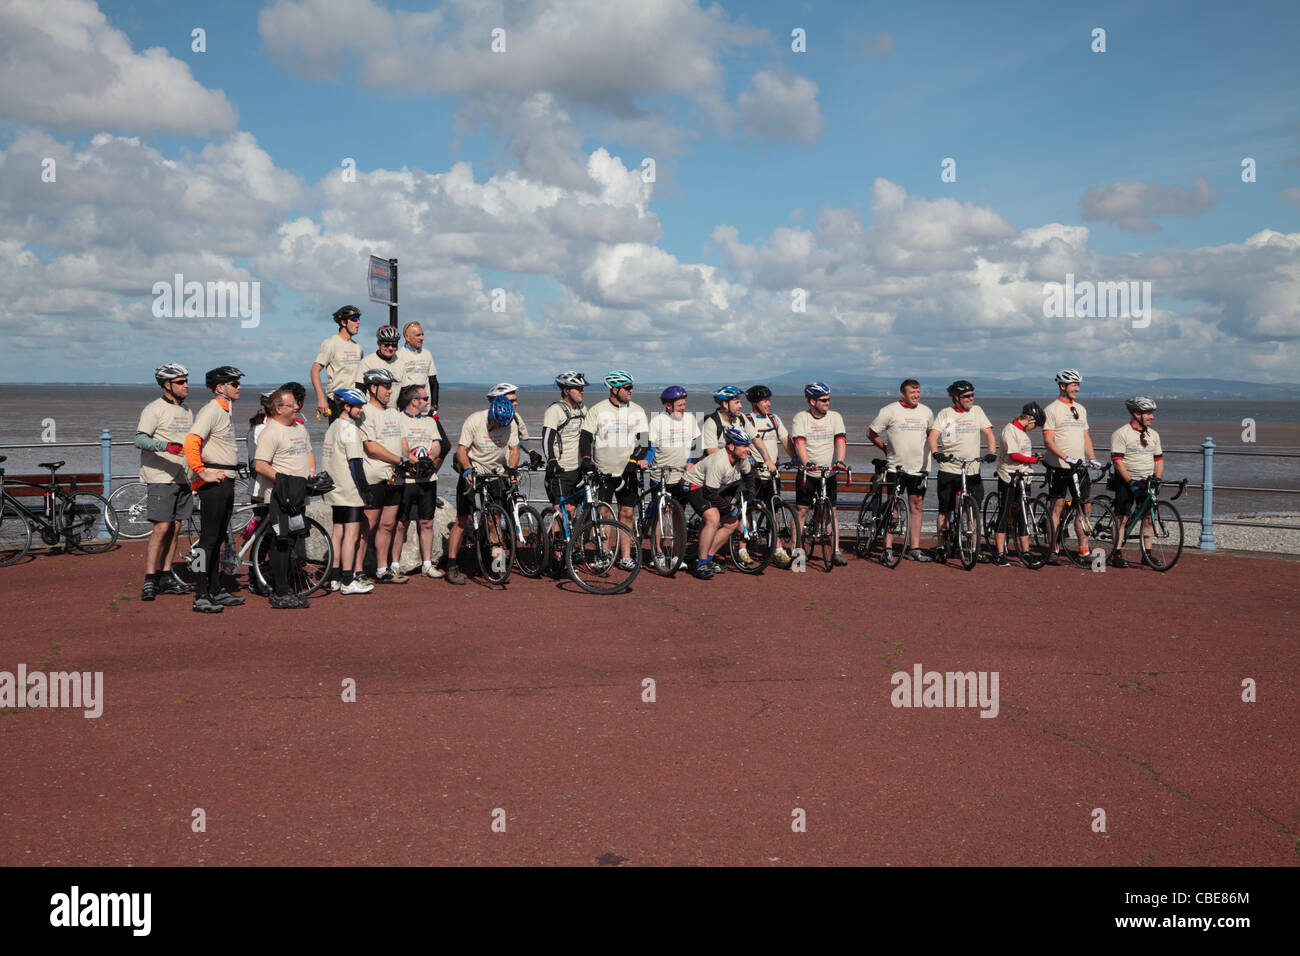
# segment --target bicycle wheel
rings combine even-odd
[[[495,503],[489,503],[480,514],[475,549],[480,571],[489,583],[503,585],[508,582],[514,557],[514,537],[510,517],[501,506]]]
[[[598,594],[614,594],[627,589],[639,573],[641,565],[639,548],[635,547],[635,534],[629,526],[607,519],[585,522],[575,530],[566,551],[566,568],[571,579],[587,592]],[[630,550],[632,568],[620,567],[619,558],[622,542],[625,538],[634,545]]]
[[[976,565],[980,534],[980,526],[975,503],[970,495],[962,495],[956,516],[956,526],[952,531],[957,547],[957,555],[963,568],[970,571]]]
[[[1177,563],[1182,551],[1184,539],[1184,530],[1180,515],[1175,507],[1167,502],[1156,502],[1150,514],[1152,525],[1150,542],[1146,537],[1145,529],[1140,529],[1142,554],[1156,571],[1168,571]]]
[[[792,558],[801,546],[801,540],[799,524],[794,508],[783,500],[777,499],[772,511],[774,528],[777,548],[782,549]]]
[[[909,508],[906,494],[900,493],[892,498],[886,518],[889,533],[892,537],[892,546],[882,553],[882,562],[886,567],[894,568],[901,562],[903,551],[907,548],[909,527]]]
[[[291,547],[288,572],[290,593],[306,597],[322,589],[326,584],[334,564],[334,553],[330,535],[320,523],[311,517],[306,517],[308,536],[294,539]],[[274,577],[271,567],[271,555],[275,539],[272,523],[266,522],[257,532],[251,552],[252,564],[249,583],[255,578],[261,593],[270,594],[274,592]]]
[[[815,504],[811,513],[806,536],[807,560],[811,562],[820,559],[824,566],[825,571],[829,573],[833,567],[832,553],[833,545],[831,531],[832,507],[828,501]]]
[[[865,495],[859,508],[855,526],[856,533],[853,548],[855,554],[861,558],[867,557],[875,541],[876,531],[875,510],[879,503],[879,490]]]
[[[530,506],[520,506],[518,513],[518,524],[514,528],[515,566],[523,576],[531,578],[540,577],[545,563],[541,519],[536,510]]]
[[[982,502],[981,513],[982,521],[980,526],[984,537],[989,546],[993,548],[999,507],[999,496],[997,491],[989,491]]]
[[[662,508],[656,508],[652,517],[648,519],[647,535],[652,562],[652,568],[662,576],[672,576],[680,567],[684,558],[687,534],[685,515],[680,503],[667,497]]]
[[[98,554],[109,550],[117,541],[118,529],[108,502],[100,495],[89,492],[80,491],[62,498],[61,502],[63,526],[62,535],[68,547],[78,549],[86,553]]]
[[[545,574],[555,567],[563,565],[564,559],[563,536],[563,527],[558,517],[557,509],[553,506],[548,506],[540,514],[541,540],[542,555],[539,575]]]
[[[6,499],[0,507],[0,567],[12,565],[21,560],[29,551],[32,541],[32,531],[30,523],[17,505]]]
[[[749,506],[748,511],[750,528],[742,535],[739,531],[729,538],[730,556],[737,569],[748,574],[759,574],[770,564],[774,554],[776,537],[775,524],[768,506],[755,503]]]
[[[1029,544],[1028,550],[1020,550],[1020,560],[1025,567],[1035,570],[1045,567],[1047,550],[1046,519],[1036,499],[1026,499],[1022,502],[1012,504],[1017,510],[1013,513],[1012,529],[1015,533],[1015,544],[1019,550],[1021,537],[1027,537]],[[1028,523],[1019,510],[1021,503],[1028,515]]]
[[[114,521],[118,529],[119,537],[132,540],[146,538],[152,533],[153,524],[147,517],[148,484],[141,481],[131,481],[118,486],[109,497],[108,501]]]
[[[1108,557],[1113,549],[1116,523],[1111,508],[1103,502],[1095,500],[1089,502],[1089,514],[1077,514],[1082,517],[1089,544],[1089,552],[1085,555],[1080,553],[1079,548],[1080,542],[1072,520],[1069,524],[1069,529],[1076,537],[1063,541],[1063,548],[1077,565],[1085,568],[1091,566],[1095,549],[1101,547]]]

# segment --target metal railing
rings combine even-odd
[[[1215,454],[1245,457],[1274,458],[1300,458],[1300,453],[1272,452],[1220,451],[1208,435],[1198,449],[1167,449],[1165,455],[1200,455],[1202,459],[1202,479],[1200,483],[1188,482],[1188,489],[1198,489],[1202,492],[1199,549],[1210,551],[1215,550],[1214,524],[1284,530],[1300,530],[1300,524],[1285,524],[1213,517],[1213,497],[1215,490],[1265,494],[1300,494],[1300,489],[1247,486],[1215,486],[1213,479],[1213,463]],[[103,497],[108,498],[111,493],[113,480],[136,480],[136,474],[112,475],[112,447],[134,447],[134,441],[112,441],[110,429],[104,427],[98,441],[83,442],[27,443],[0,444],[0,452],[6,449],[94,447],[101,447],[101,472],[103,479]],[[847,442],[850,447],[876,448],[871,442]],[[856,510],[860,502],[852,504],[841,502],[838,510]],[[926,513],[937,514],[937,509],[925,508]],[[544,501],[544,498],[529,498],[530,501]],[[245,442],[246,438],[237,438],[237,442]]]

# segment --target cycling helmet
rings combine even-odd
[[[749,446],[751,443],[751,439],[748,433],[741,429],[734,427],[727,427],[724,432],[724,438],[726,443]]]
[[[363,375],[362,380],[366,386],[377,385],[395,385],[397,380],[389,370],[385,368],[374,368],[366,371]]]
[[[559,374],[555,379],[555,384],[560,388],[571,388],[578,387],[585,388],[588,384],[583,373],[575,370],[568,370]]]
[[[270,404],[270,400],[275,393],[275,390],[262,392],[259,397],[259,401],[262,407],[269,412],[271,411]]]
[[[604,384],[612,390],[618,388],[633,386],[634,382],[633,377],[627,372],[623,370],[613,370],[606,375],[604,379]]]
[[[746,397],[752,404],[771,397],[772,393],[771,389],[764,385],[754,385],[745,392]]]
[[[518,391],[518,387],[508,382],[502,382],[492,387],[486,394],[486,398],[493,398],[510,394]]]
[[[1143,396],[1139,396],[1127,400],[1125,403],[1126,408],[1130,413],[1137,414],[1149,412],[1154,412],[1157,408],[1156,402],[1150,398]]]
[[[359,319],[361,315],[361,311],[352,305],[346,305],[333,312],[333,318],[335,322],[341,325],[345,322],[354,319]]]
[[[948,386],[947,391],[949,396],[955,398],[963,392],[974,392],[974,385],[968,381],[964,380],[957,380]]]
[[[820,381],[807,384],[804,389],[804,394],[807,399],[815,398],[830,396],[830,390],[826,384]]]
[[[378,327],[376,335],[377,342],[381,344],[387,343],[398,344],[401,340],[401,333],[395,326],[387,325],[382,325]]]
[[[724,385],[717,390],[713,395],[714,400],[720,404],[732,399],[740,397],[742,393],[738,387],[731,385]]]
[[[1032,418],[1040,429],[1044,425],[1046,418],[1045,412],[1040,405],[1036,402],[1031,401],[1022,407],[1021,414]]]
[[[1055,381],[1059,384],[1063,384],[1081,383],[1081,374],[1076,370],[1069,367],[1058,372],[1055,377]]]
[[[366,397],[358,390],[352,387],[345,387],[334,390],[332,393],[333,397],[345,404],[350,405],[365,405],[367,401]]]
[[[245,375],[240,370],[232,366],[221,366],[208,371],[205,376],[205,383],[207,388],[214,391],[221,384],[237,381]]]
[[[155,377],[156,381],[160,387],[168,381],[184,377],[188,377],[189,373],[186,367],[178,363],[167,363],[158,367],[155,371]]]
[[[509,424],[515,417],[514,404],[502,395],[492,398],[489,404],[488,411],[489,422],[496,427],[502,427]]]
[[[679,385],[668,386],[661,394],[660,397],[661,402],[665,403],[688,397],[688,393],[686,389]]]

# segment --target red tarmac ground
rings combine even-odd
[[[1300,609],[1300,563],[1188,551],[1173,572],[935,566],[906,562],[894,571],[853,559],[848,568],[665,580],[643,571],[630,594],[610,598],[514,577],[505,592],[417,578],[361,596],[319,598],[310,611],[271,611],[262,599],[217,615],[192,614],[188,597],[138,601],[143,544],[132,543],[101,556],[42,555],[0,572],[5,613],[0,671],[103,671],[106,703],[98,720],[74,710],[23,709],[0,712],[6,771],[0,783],[0,862],[7,865],[438,864],[1295,865],[1300,859],[1296,610]],[[999,672],[999,715],[981,719],[978,709],[892,707],[890,672],[923,670]],[[1243,679],[1256,681],[1258,703],[1242,702]],[[642,679],[656,680],[656,702],[642,702]],[[356,680],[357,702],[342,701],[343,679]],[[191,831],[193,809],[205,810],[206,832]],[[806,811],[806,832],[792,832],[793,809]],[[1093,832],[1094,808],[1105,810],[1106,832]],[[494,809],[505,810],[506,832],[492,831]]]

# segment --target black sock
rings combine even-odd
[[[159,580],[160,572],[155,572],[151,573],[147,573],[145,577],[146,582],[154,584],[156,586]]]

